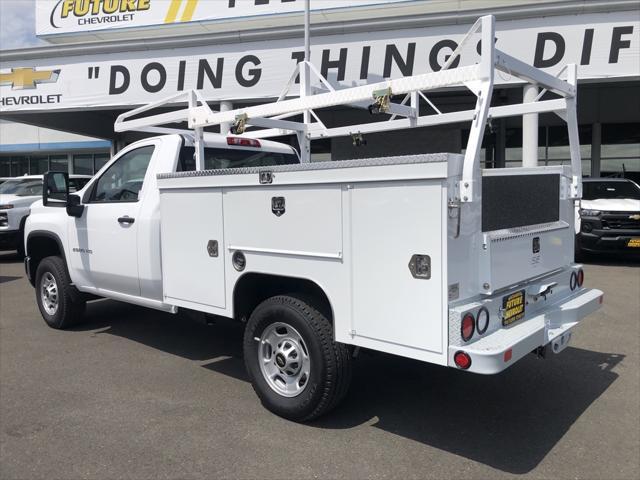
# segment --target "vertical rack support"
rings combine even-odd
[[[493,89],[495,56],[494,42],[495,32],[495,21],[493,16],[483,16],[481,20],[481,56],[479,77],[477,81],[472,82],[468,85],[476,96],[477,100],[464,159],[462,177],[459,188],[459,197],[461,202],[472,202],[478,199],[480,194],[478,185],[480,181],[479,157],[486,123],[490,107]]]

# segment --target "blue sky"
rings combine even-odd
[[[35,36],[35,0],[0,0],[0,49],[5,50],[30,47],[46,44]]]

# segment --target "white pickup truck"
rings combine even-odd
[[[574,204],[581,194],[580,160],[575,107],[575,68],[570,66],[567,83],[526,65],[494,49],[493,17],[484,17],[474,27],[482,26],[482,59],[476,65],[287,100],[228,112],[214,112],[192,91],[187,109],[140,118],[142,114],[160,105],[155,103],[120,116],[116,130],[160,128],[161,124],[187,121],[192,131],[151,138],[130,145],[109,162],[81,192],[69,196],[64,173],[47,173],[42,205],[34,206],[26,225],[26,271],[36,290],[36,299],[44,320],[53,328],[65,328],[81,320],[88,293],[170,312],[186,309],[245,321],[244,360],[254,389],[267,409],[297,422],[313,419],[335,406],[347,392],[354,354],[361,347],[481,374],[497,374],[529,353],[560,352],[567,346],[575,326],[602,303],[601,291],[585,288],[583,268],[573,263]],[[572,155],[572,166],[481,170],[477,159],[487,118],[554,111],[567,121]],[[469,120],[472,124],[465,155],[445,153],[308,164],[306,140],[351,134],[357,144],[363,133]],[[282,118],[308,110],[360,102],[373,99],[372,112],[393,116],[387,121],[327,129],[321,121],[300,123]],[[545,87],[561,98],[490,108],[494,68]],[[470,86],[479,99],[474,110],[421,115],[418,92],[460,85]],[[302,163],[291,147],[253,138],[296,133],[303,148]],[[203,134],[203,127],[231,121],[234,136]],[[393,95],[405,95],[411,106],[392,102]],[[249,130],[251,124],[268,130]]]

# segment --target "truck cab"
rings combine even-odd
[[[160,207],[156,176],[162,173],[187,172],[195,169],[194,154],[194,141],[192,136],[175,134],[154,137],[136,142],[126,147],[104,166],[86,186],[75,194],[76,201],[83,209],[79,216],[70,216],[64,208],[47,208],[40,202],[34,204],[25,227],[26,260],[28,276],[33,284],[40,260],[52,252],[57,252],[65,258],[70,280],[79,291],[169,311],[176,310],[163,303],[160,255]],[[214,134],[204,134],[206,167],[213,169],[236,167],[282,165],[299,163],[299,156],[291,146],[271,141],[242,139]]]

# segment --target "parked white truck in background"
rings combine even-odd
[[[640,186],[631,180],[622,178],[590,178],[584,180],[584,190],[582,198],[577,206],[576,223],[575,227],[576,235],[576,258],[589,253],[616,253],[628,256],[640,254]]]
[[[43,182],[43,175],[25,175],[20,177],[6,178],[0,179],[0,250],[16,250],[21,259],[24,254],[24,225],[32,204],[42,198]],[[70,192],[74,192],[84,187],[91,177],[90,175],[70,175],[69,180],[69,186]]]
[[[244,360],[253,386],[265,406],[277,414],[298,421],[311,420],[335,406],[347,392],[354,352],[362,347],[482,374],[497,374],[530,352],[542,353],[548,345],[555,354],[566,348],[575,325],[602,303],[602,291],[583,288],[584,271],[573,262],[574,204],[581,194],[580,160],[575,107],[576,69],[569,65],[566,83],[495,50],[493,17],[481,18],[440,72],[296,98],[229,112],[214,112],[193,92],[183,94],[190,102],[185,110],[140,117],[163,102],[144,107],[120,116],[115,129],[157,130],[161,124],[185,121],[194,129],[135,142],[113,158],[79,194],[68,195],[64,174],[48,174],[42,205],[34,206],[26,226],[27,268],[43,318],[54,328],[67,328],[82,318],[87,293],[172,312],[182,308],[245,321]],[[481,170],[477,160],[487,118],[553,111],[567,121],[571,148],[572,166]],[[470,120],[471,130],[465,154],[435,154],[308,164],[308,140],[351,134],[357,144],[365,133]],[[545,87],[558,98],[490,108],[494,68]],[[419,112],[424,90],[467,85],[479,98],[474,110],[426,115]],[[371,113],[394,115],[387,121],[327,129],[311,109],[358,103],[372,98]],[[463,48],[477,46],[471,39],[481,26],[483,52],[478,65],[448,69]],[[302,149],[302,164],[291,148],[255,138],[297,133]],[[232,121],[235,135],[226,137],[203,133],[203,127]],[[304,123],[282,119],[305,111]],[[407,95],[402,103],[392,103],[393,95]],[[251,124],[268,130],[246,130]],[[313,68],[303,61],[307,75]]]

